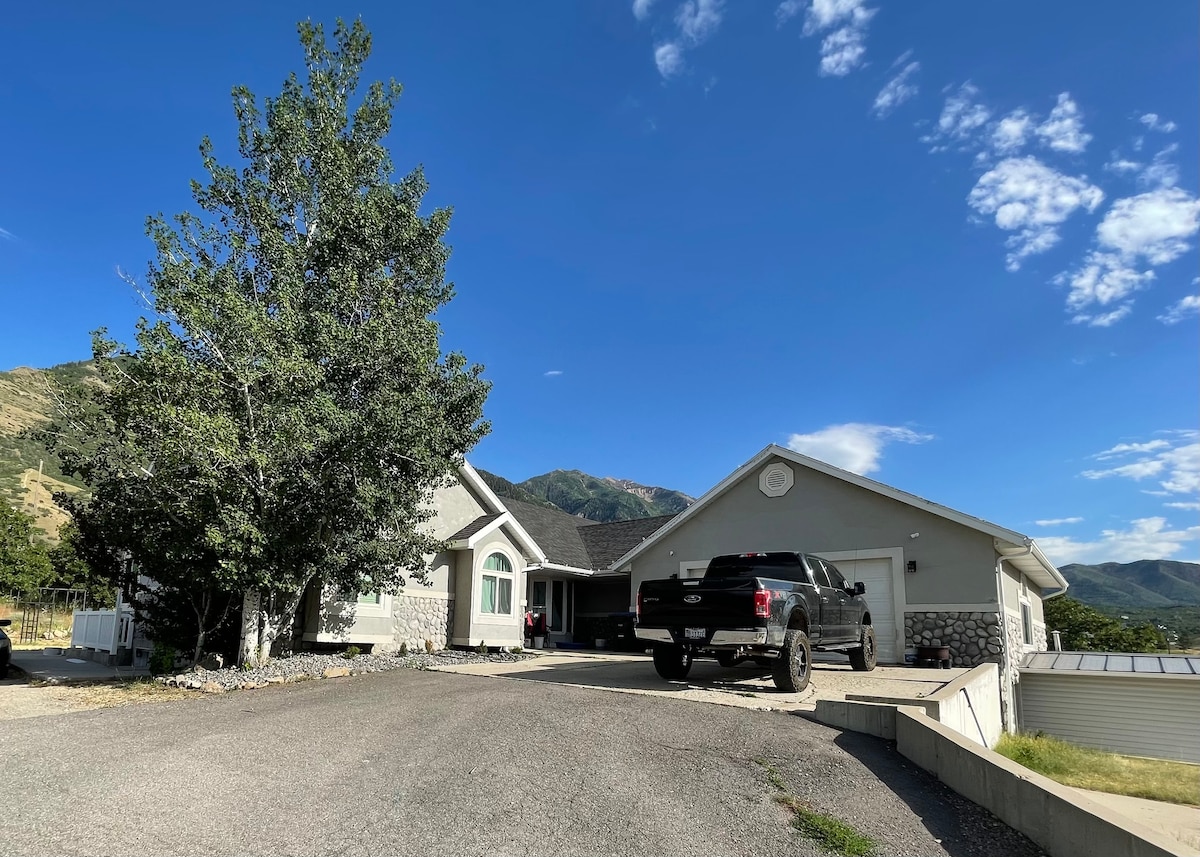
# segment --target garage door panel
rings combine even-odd
[[[852,560],[833,560],[836,566],[850,583],[863,582],[866,587],[865,597],[876,633],[879,661],[886,663],[898,663],[902,661],[897,645],[897,631],[892,566],[890,557]]]

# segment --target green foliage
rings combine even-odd
[[[372,40],[361,23],[338,24],[330,47],[320,26],[300,24],[306,77],[288,76],[280,95],[260,103],[244,86],[233,89],[240,164],[222,165],[207,137],[199,148],[208,179],[191,185],[200,213],[150,218],[146,229],[157,250],[144,290],[152,315],[138,324],[136,348],[123,348],[98,331],[92,348],[103,384],[76,385],[70,408],[40,437],[91,490],[90,500],[68,502],[74,516],[90,518],[97,539],[132,554],[147,575],[194,603],[232,593],[261,593],[263,610],[251,614],[262,657],[312,581],[345,591],[391,591],[409,574],[423,580],[426,559],[441,547],[419,524],[429,518],[427,499],[489,428],[480,415],[489,386],[460,353],[441,354],[435,314],[454,296],[446,279],[448,208],[421,214],[427,186],[420,168],[397,180],[385,145],[401,86],[392,80],[356,92]]]
[[[1044,604],[1046,626],[1048,631],[1060,631],[1063,650],[1072,651],[1152,652],[1165,647],[1166,643],[1159,630],[1152,625],[1146,624],[1130,628],[1071,598],[1065,596],[1046,600]]]
[[[86,591],[89,606],[96,608],[110,607],[115,603],[114,580],[115,573],[121,566],[120,559],[103,552],[97,554],[93,552],[95,544],[87,541],[76,522],[68,521],[59,528],[59,542],[47,550],[53,572],[54,586]]]
[[[54,572],[46,546],[37,536],[32,517],[12,507],[6,502],[0,500],[0,591],[6,594],[36,591],[39,587],[51,585]]]
[[[792,824],[795,828],[825,851],[845,857],[866,857],[876,852],[877,843],[871,838],[859,832],[851,826],[833,816],[816,811],[808,804],[791,793],[784,779],[776,767],[767,760],[760,758],[754,762],[764,769],[768,782],[779,792],[774,797],[775,801],[789,810],[792,815]]]
[[[402,642],[399,647],[398,652],[398,656],[405,657],[409,654],[409,650],[407,642]]]
[[[994,750],[1025,767],[1066,785],[1148,799],[1190,805],[1200,804],[1200,780],[1193,765],[1162,760],[1132,758],[1073,744],[1039,733],[1031,735],[1004,734]]]
[[[636,519],[677,513],[692,503],[692,498],[679,492],[661,488],[650,488],[632,483],[594,477],[576,470],[571,471],[557,470],[518,484],[484,471],[478,471],[484,480],[499,496],[561,510],[571,514],[602,522]]]
[[[347,659],[352,659],[358,657],[362,652],[361,648],[356,645],[349,645],[343,654],[343,657]]]
[[[487,655],[489,652],[488,646],[487,646],[485,641],[481,640],[480,644],[476,648],[476,652],[481,655]]]
[[[1200,564],[1168,560],[1142,560],[1128,563],[1105,563],[1094,565],[1071,564],[1060,569],[1070,584],[1072,597],[1093,606],[1108,605],[1128,613],[1129,609],[1147,608],[1164,608],[1179,604],[1200,605]]]
[[[156,641],[153,644],[149,660],[149,667],[151,674],[158,675],[173,672],[178,656],[176,648],[170,645]]]

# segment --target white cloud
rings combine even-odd
[[[1150,130],[1165,133],[1170,133],[1176,130],[1176,124],[1172,121],[1160,121],[1160,117],[1154,113],[1148,113],[1141,116],[1139,121]]]
[[[1180,174],[1178,166],[1169,160],[1178,150],[1178,144],[1172,144],[1155,155],[1150,164],[1145,167],[1138,176],[1138,180],[1141,185],[1153,188],[1169,188],[1174,186],[1179,182]]]
[[[1168,308],[1164,314],[1157,316],[1157,320],[1168,325],[1173,325],[1193,316],[1200,315],[1200,294],[1186,296]]]
[[[549,370],[543,373],[545,377],[555,377],[563,375],[563,370]]]
[[[866,7],[866,0],[812,0],[812,4],[808,6],[803,31],[804,36],[812,36],[825,33],[820,48],[821,62],[818,70],[822,76],[844,76],[863,65],[866,51],[865,44],[867,26],[878,10]],[[776,21],[781,25],[794,16],[803,8],[804,4],[786,1],[776,8]]]
[[[1107,460],[1125,455],[1146,453],[1171,448],[1171,443],[1163,438],[1143,443],[1121,443],[1089,457],[1099,460]]]
[[[1034,522],[1038,527],[1051,527],[1070,524],[1075,524],[1084,521],[1084,517],[1071,517],[1051,519],[1041,519]]]
[[[1145,257],[1150,264],[1159,265],[1172,261],[1190,248],[1190,240],[1200,229],[1200,201],[1180,188],[1164,188],[1135,196],[1116,200],[1097,229],[1097,238],[1101,245],[1116,251],[1126,257]]]
[[[1068,177],[1031,156],[1005,159],[983,175],[967,197],[969,205],[981,214],[994,216],[996,227],[1014,233],[1006,243],[1010,249],[1006,264],[1010,271],[1018,270],[1024,257],[1044,252],[1059,241],[1057,227],[1079,209],[1092,212],[1104,198],[1103,192],[1084,178]]]
[[[1098,539],[1085,541],[1064,537],[1045,537],[1037,540],[1042,550],[1055,564],[1113,562],[1128,562],[1144,559],[1164,559],[1176,556],[1191,543],[1200,540],[1200,526],[1175,530],[1168,527],[1166,519],[1160,516],[1131,520],[1131,528],[1123,531],[1110,529],[1102,530]]]
[[[683,67],[683,56],[681,47],[672,41],[656,46],[654,53],[655,64],[662,77],[669,78],[679,73]]]
[[[1060,274],[1053,280],[1057,284],[1071,287],[1066,303],[1075,323],[1086,322],[1093,326],[1107,326],[1127,316],[1131,310],[1130,305],[1097,316],[1087,310],[1094,304],[1103,307],[1129,298],[1135,291],[1147,287],[1155,278],[1155,272],[1143,266],[1161,265],[1172,261],[1191,248],[1190,240],[1200,229],[1200,202],[1179,188],[1164,188],[1135,196],[1116,200],[1096,229],[1096,241],[1100,248],[1089,252],[1081,266],[1074,271]]]
[[[648,16],[655,0],[634,0],[632,7],[632,11],[635,18],[640,21],[645,20]]]
[[[1059,151],[1074,153],[1082,152],[1093,137],[1083,131],[1082,119],[1077,105],[1067,92],[1059,94],[1057,105],[1051,112],[1047,120],[1036,128],[1035,132],[1049,148]]]
[[[724,0],[686,0],[677,11],[675,19],[681,35],[689,45],[694,46],[701,44],[717,31],[722,21]]]
[[[801,12],[807,4],[807,0],[783,0],[777,8],[775,13],[777,26],[781,26]]]
[[[1111,160],[1104,165],[1104,169],[1118,174],[1139,172],[1145,167],[1143,163],[1124,158],[1119,153],[1114,151],[1112,154]]]
[[[4,228],[0,227],[0,238],[7,240],[15,240],[15,235]]]
[[[1127,456],[1135,459],[1128,463],[1106,469],[1088,470],[1081,473],[1083,477],[1094,480],[1116,477],[1140,481],[1154,477],[1158,479],[1158,487],[1167,494],[1200,494],[1200,431],[1188,430],[1168,432],[1169,438],[1161,438],[1143,443],[1121,444],[1097,454],[1093,458],[1106,461]]]
[[[1016,109],[994,124],[991,133],[991,145],[993,150],[1000,155],[1010,155],[1023,148],[1034,129],[1036,118],[1023,109]]]
[[[947,97],[933,133],[921,138],[923,142],[934,143],[932,152],[944,151],[952,143],[962,143],[973,140],[979,130],[986,125],[991,116],[991,111],[986,107],[975,100],[980,91],[970,82],[963,84],[957,91]]]
[[[1165,507],[1189,511],[1200,511],[1200,502],[1170,502],[1163,504]]]
[[[818,459],[858,474],[867,474],[878,470],[884,447],[891,442],[914,444],[923,443],[933,439],[933,435],[919,433],[907,428],[874,424],[849,423],[837,425],[832,425],[811,434],[792,434],[786,443],[789,449]]]
[[[698,46],[715,34],[722,22],[724,11],[724,0],[687,0],[677,8],[674,20],[677,31],[676,37],[655,47],[654,58],[657,69],[662,77],[669,78],[679,74],[684,69],[684,50]],[[635,2],[634,13],[638,14],[638,7]],[[649,12],[649,3],[644,10]]]
[[[1113,310],[1102,313],[1078,313],[1072,316],[1071,320],[1072,324],[1085,324],[1090,327],[1111,327],[1131,314],[1133,309],[1133,302],[1130,301]]]
[[[879,119],[888,115],[897,107],[915,96],[919,90],[918,86],[908,81],[920,68],[919,62],[910,62],[877,93],[872,110]]]

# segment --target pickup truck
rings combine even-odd
[[[713,557],[701,579],[666,579],[642,581],[637,594],[636,638],[652,644],[654,666],[662,679],[684,681],[696,656],[714,656],[722,666],[732,667],[748,659],[771,668],[775,686],[783,692],[799,692],[809,684],[812,650],[846,652],[854,670],[872,670],[876,664],[876,645],[863,582],[849,585],[833,563],[808,554],[792,552],[758,552]]]

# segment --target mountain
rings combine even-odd
[[[1165,560],[1142,560],[1129,563],[1106,563],[1095,565],[1071,564],[1059,569],[1070,583],[1069,596],[1093,606],[1106,606],[1124,608],[1161,608],[1176,605],[1200,605],[1200,564]]]
[[[58,527],[67,520],[66,513],[53,503],[51,495],[57,491],[78,491],[82,486],[78,481],[61,473],[56,456],[50,455],[38,442],[18,436],[24,430],[48,423],[54,409],[53,392],[56,386],[79,382],[95,375],[90,360],[60,365],[44,370],[21,367],[0,374],[0,499],[34,516],[37,526],[52,540],[57,539]]]
[[[595,477],[577,470],[556,470],[516,484],[484,471],[479,471],[482,478],[501,497],[557,508],[570,514],[602,522],[630,520],[678,513],[694,502],[694,498],[674,490],[643,485],[629,480],[620,480],[610,477]]]

